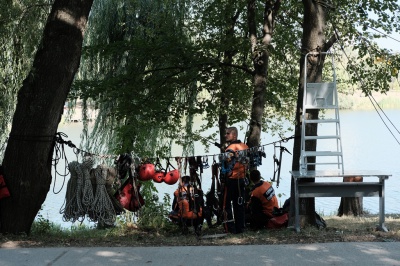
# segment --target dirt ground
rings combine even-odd
[[[385,224],[389,231],[385,232],[377,230],[378,219],[376,216],[362,217],[324,217],[328,227],[318,230],[315,226],[302,228],[301,232],[297,233],[291,228],[278,229],[272,230],[246,231],[242,234],[224,234],[222,227],[212,228],[203,227],[202,236],[197,236],[190,227],[188,234],[183,234],[182,230],[178,227],[174,230],[163,231],[145,230],[140,230],[134,226],[127,227],[122,230],[104,230],[92,229],[100,232],[93,234],[50,235],[20,236],[10,235],[0,236],[0,248],[27,247],[90,247],[99,246],[103,247],[110,246],[180,246],[219,245],[245,245],[278,244],[318,243],[337,242],[400,242],[400,215],[386,215]]]

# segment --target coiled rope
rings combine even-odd
[[[85,213],[84,213],[83,209],[79,207],[78,198],[78,193],[77,193],[79,185],[78,179],[79,179],[78,175],[79,163],[74,161],[68,164],[71,176],[67,184],[67,188],[66,193],[65,200],[60,210],[60,214],[63,214],[63,218],[62,218],[64,222],[70,222],[83,221]]]
[[[93,188],[91,180],[90,171],[92,168],[94,164],[94,162],[93,158],[89,157],[84,159],[83,163],[81,165],[81,169],[83,173],[83,179],[82,196],[82,200],[81,198],[82,203],[85,213],[89,213],[92,209],[94,201],[94,197]]]
[[[93,204],[94,217],[99,223],[103,223],[107,225],[113,225],[116,220],[116,214],[111,199],[110,199],[106,189],[107,168],[100,166],[96,166],[98,167],[94,169],[94,173],[96,178],[96,191],[95,198]]]
[[[83,163],[81,164],[75,161],[71,162],[68,166],[71,174],[70,180],[68,181],[66,195],[64,203],[60,210],[60,214],[63,214],[63,222],[74,222],[78,221],[83,222],[87,214],[90,221],[108,225],[113,225],[116,220],[116,212],[106,188],[107,167],[98,165],[93,171],[96,184],[95,193],[93,193],[93,185],[92,185],[90,172],[94,164],[93,158],[85,158]]]

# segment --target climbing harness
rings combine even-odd
[[[285,147],[280,144],[281,145],[276,145],[276,143],[274,143],[274,153],[273,157],[274,163],[274,171],[273,178],[270,180],[273,182],[277,181],[276,182],[276,186],[278,189],[280,182],[280,174],[281,170],[282,156],[283,152],[287,152],[290,154],[291,154]],[[277,159],[276,154],[276,150],[278,147],[280,152],[279,159]]]

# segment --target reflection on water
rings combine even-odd
[[[400,146],[386,128],[375,111],[340,111],[344,161],[345,170],[378,170],[393,175],[386,181],[385,206],[386,213],[400,213],[398,205],[400,198],[400,169],[398,165],[400,157]],[[53,178],[53,182],[43,206],[42,215],[51,221],[66,227],[71,227],[71,222],[62,222],[62,216],[59,212],[64,202],[66,187],[69,176],[65,178],[57,175],[57,178]],[[265,180],[269,180],[273,177],[274,169],[274,146],[270,143],[280,140],[265,133],[261,141],[262,145],[266,145],[265,150],[267,157],[263,159],[262,164],[259,168]],[[281,204],[290,196],[290,177],[289,173],[292,162],[291,154],[284,152],[282,159],[281,180],[278,189],[275,184],[276,193],[280,195],[279,200]],[[316,211],[325,215],[335,214],[340,202],[340,198],[316,198]],[[67,125],[60,125],[58,131],[66,133],[71,141],[79,147],[80,137],[82,128],[81,123],[72,123]],[[364,198],[364,208],[372,213],[377,213],[379,209],[379,198],[375,197]],[[218,147],[211,147],[207,153],[199,143],[195,143],[195,155],[213,155],[219,153]],[[211,168],[207,168],[201,176],[203,190],[208,191],[211,185]],[[164,193],[172,194],[177,185],[170,186],[162,183],[155,185],[159,192],[160,200],[162,200]],[[400,128],[400,110],[386,110],[386,114],[396,126]],[[77,157],[70,148],[66,147],[66,153],[68,161],[75,161]],[[180,156],[181,150],[177,147],[172,147],[172,157]],[[280,143],[292,152],[293,147],[293,139],[286,143]],[[64,163],[62,160],[57,168],[59,172],[64,173]],[[323,127],[319,129],[322,135],[325,129]],[[211,156],[209,160],[210,165],[213,161]],[[279,157],[279,149],[275,155]],[[293,134],[288,132],[287,137]],[[57,194],[53,193],[61,191]]]

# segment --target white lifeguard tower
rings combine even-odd
[[[343,158],[342,143],[340,125],[339,109],[337,89],[334,54],[328,52],[312,53],[312,52],[305,55],[304,78],[304,89],[302,117],[301,142],[300,167],[299,171],[302,174],[307,171],[308,165],[325,165],[323,170],[333,170],[332,166],[334,165],[336,170],[344,171],[343,164]],[[307,58],[310,56],[314,56],[324,54],[331,58],[332,70],[332,77],[328,82],[315,83],[307,82]],[[327,125],[327,130],[332,134],[326,135],[310,136],[306,134],[306,128],[307,124]],[[320,118],[312,120],[306,119],[306,113],[308,109],[331,110],[334,112],[326,112],[319,115]],[[316,151],[309,151],[305,150],[306,142],[312,140],[317,141],[317,147]],[[324,146],[330,149],[320,150],[318,148],[319,141],[331,142]],[[315,156],[315,163],[308,162],[307,158]]]

